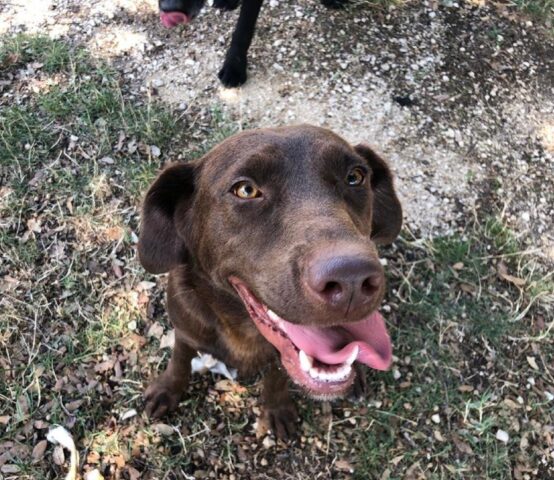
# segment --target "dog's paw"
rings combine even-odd
[[[368,391],[368,387],[365,369],[361,366],[359,364],[355,364],[356,376],[354,380],[353,385],[348,397],[351,401],[358,402],[363,400],[367,397]]]
[[[213,5],[215,8],[223,10],[230,11],[236,9],[239,5],[240,4],[240,0],[214,0]]]
[[[225,87],[232,88],[238,87],[246,82],[247,76],[246,72],[247,68],[246,60],[243,61],[239,60],[226,60],[221,70],[219,71],[218,76],[220,80]]]
[[[152,418],[159,418],[172,411],[176,410],[182,395],[182,389],[172,383],[161,375],[149,386],[144,394],[145,410],[148,416]]]
[[[297,430],[298,414],[294,403],[290,402],[283,405],[268,407],[270,406],[263,407],[260,421],[264,423],[267,427],[277,438],[285,441],[294,438],[296,435]]]
[[[335,9],[341,9],[345,7],[348,3],[348,0],[321,0],[322,6],[323,4],[326,8]]]

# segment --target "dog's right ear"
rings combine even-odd
[[[183,163],[170,166],[163,171],[151,186],[145,197],[142,214],[138,251],[140,262],[148,272],[156,274],[168,272],[172,268],[186,261],[187,253],[185,242],[178,234],[175,223],[175,214],[178,209],[179,216],[184,215],[192,203],[195,189],[196,168],[192,165]]]

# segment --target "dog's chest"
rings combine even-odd
[[[232,328],[224,327],[224,331],[219,340],[224,344],[227,354],[229,363],[239,370],[242,374],[251,374],[255,373],[273,361],[275,357],[275,349],[258,333],[256,329],[249,326],[245,326],[241,328]]]

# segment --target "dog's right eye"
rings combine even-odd
[[[252,199],[256,198],[261,197],[261,191],[249,182],[247,181],[241,181],[237,183],[232,187],[232,193],[236,196],[242,199]]]

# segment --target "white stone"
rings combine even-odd
[[[506,431],[499,429],[498,430],[496,434],[496,439],[506,444],[509,440],[509,435]]]

